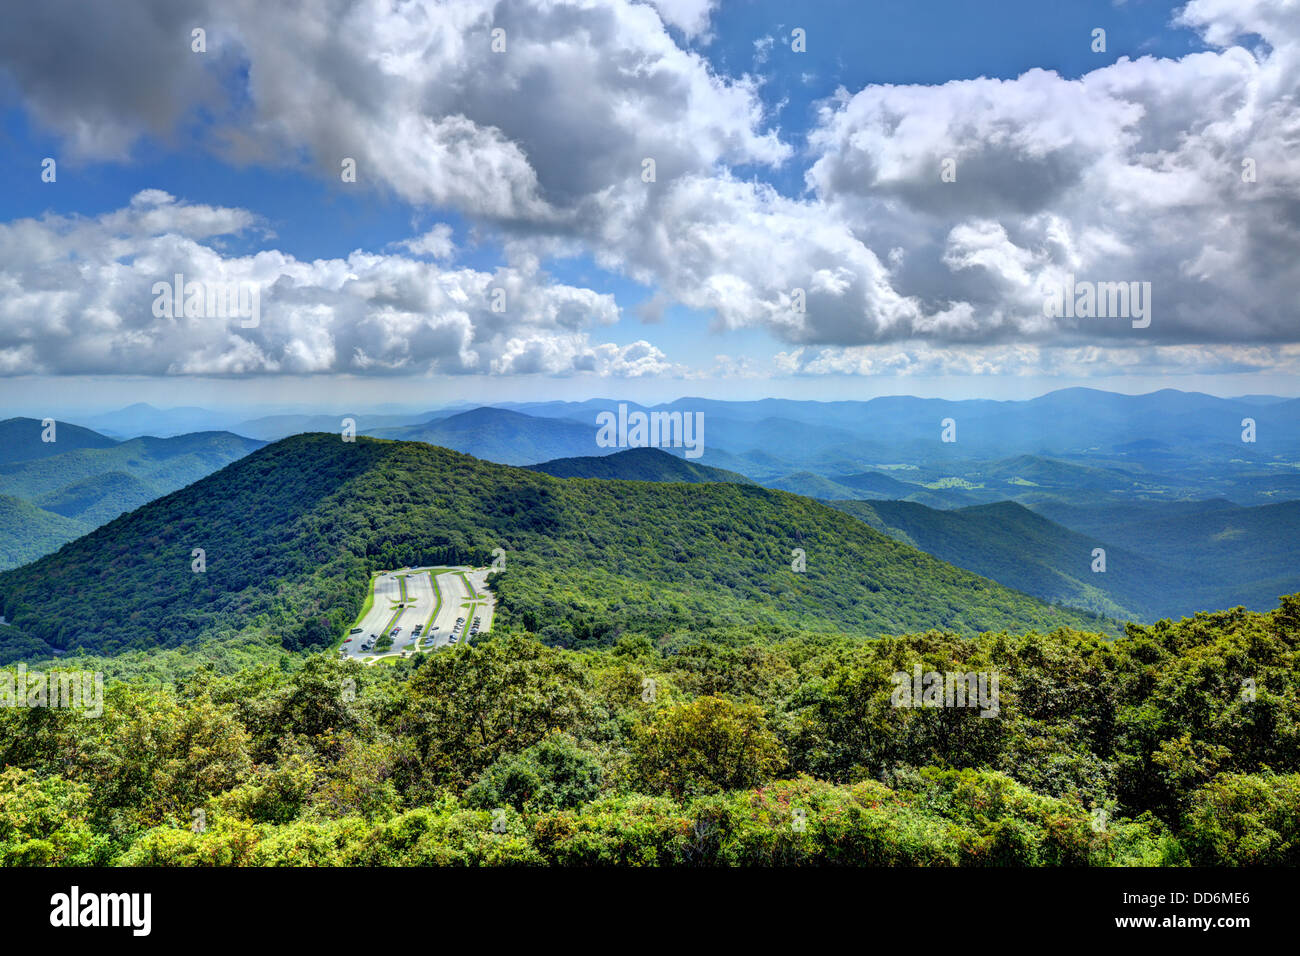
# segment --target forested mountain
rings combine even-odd
[[[1174,502],[1143,500],[1129,502],[1083,503],[1075,505],[1049,502],[1032,505],[1031,509],[1057,523],[1085,534],[1113,536],[1115,527],[1132,526],[1164,517],[1189,517],[1234,509],[1238,507],[1223,497],[1190,501]]]
[[[0,492],[33,500],[50,496],[72,484],[109,474],[124,474],[139,480],[158,493],[178,489],[261,446],[263,442],[223,432],[203,432],[167,438],[137,438],[100,448],[88,448],[66,451],[58,455],[0,466]]]
[[[374,437],[406,441],[420,441],[454,450],[493,462],[515,465],[535,464],[560,458],[601,455],[618,449],[602,449],[596,445],[597,430],[593,416],[590,425],[575,421],[538,418],[499,408],[482,407],[438,418],[418,425],[377,429],[370,433]]]
[[[109,448],[117,444],[115,440],[86,428],[64,422],[54,422],[53,441],[45,441],[42,437],[46,430],[41,421],[33,418],[10,418],[0,422],[0,465],[50,457],[79,449]]]
[[[1217,500],[1178,507],[1117,508],[1102,505],[1060,510],[1061,520],[1084,531],[1102,531],[1116,545],[1172,569],[1174,585],[1182,584],[1181,606],[1185,608],[1194,601],[1220,606],[1239,604],[1256,609],[1270,607],[1279,595],[1300,589],[1300,500],[1252,507],[1239,507]]]
[[[172,490],[169,482],[156,486],[143,479],[120,471],[110,471],[73,482],[50,492],[36,496],[35,500],[46,510],[77,520],[89,531],[122,513],[160,496],[166,490]]]
[[[1133,504],[1154,500],[1180,506],[1213,490],[1200,478],[1122,467],[1103,461],[1101,465],[1059,460],[1035,455],[1023,455],[989,461],[957,459],[899,469],[896,477],[872,471],[845,475],[805,471],[761,480],[766,486],[807,493],[814,497],[869,500],[907,500],[935,507],[953,508],[1011,500],[1033,507],[1068,508],[1087,503]],[[1252,500],[1267,483],[1257,475],[1241,474],[1232,485],[1242,497]],[[1277,475],[1271,488],[1285,495],[1289,476]]]
[[[1124,609],[1117,578],[1102,590],[1074,558],[1100,541],[1008,502],[944,512],[907,502],[837,502],[836,507],[755,485],[558,478],[418,444],[312,433],[269,445],[24,567],[0,574],[0,660],[66,651],[65,662],[138,679],[110,680],[102,720],[33,707],[0,711],[0,864],[508,864],[1231,865],[1300,863],[1294,823],[1300,803],[1300,595],[1266,615],[1232,609],[1117,631],[1108,619],[1052,607],[928,556],[868,525],[1059,594]],[[501,606],[496,628],[463,646],[371,668],[284,650],[326,647],[356,614],[370,570],[418,562],[483,561],[503,547],[507,568],[491,580]],[[972,707],[898,707],[896,673],[918,670],[999,677],[994,720]],[[1292,520],[1289,509],[1183,508],[1185,521],[1225,520],[1199,529],[1206,549],[1223,547],[1237,518],[1250,536]],[[596,461],[619,469],[643,461],[676,475],[679,458],[640,449]],[[1106,540],[1110,569],[1142,561],[1147,582],[1156,572],[1149,558]],[[206,812],[203,833],[190,827],[194,807]],[[794,548],[803,550],[806,572],[791,569]],[[1227,581],[1203,574],[1192,587]]]
[[[0,495],[0,569],[18,566],[57,549],[62,544],[90,530],[87,525],[50,511],[43,510],[21,499]]]
[[[1146,621],[1160,615],[1154,608],[1162,599],[1161,588],[1169,588],[1170,571],[1150,560],[1062,527],[1014,502],[1006,502],[947,511],[901,501],[864,502],[840,501],[831,504],[864,520],[874,528],[960,567],[965,568],[1036,597],[1120,618]],[[1103,574],[1091,571],[1094,549],[1099,547],[1106,549],[1107,569]]]
[[[863,401],[817,402],[782,400],[735,402],[688,398],[649,407],[627,402],[628,409],[701,412],[705,417],[705,453],[698,463],[735,471],[766,485],[817,493],[809,475],[853,490],[848,495],[825,487],[825,497],[911,500],[934,507],[955,507],[1006,500],[1073,505],[1099,501],[1185,501],[1222,497],[1244,506],[1300,498],[1300,399],[1229,399],[1168,389],[1144,395],[1125,395],[1090,389],[1066,389],[1026,401],[946,400],[893,396]],[[528,403],[507,406],[535,418],[594,422],[597,412],[618,409],[618,400]],[[941,441],[942,422],[952,419],[955,441]],[[886,487],[879,477],[860,478],[865,473],[894,478],[907,487]],[[1244,440],[1244,420],[1253,421],[1251,441]]]
[[[6,462],[0,465],[0,494],[34,505],[42,511],[11,510],[10,537],[25,542],[22,548],[0,549],[0,570],[37,557],[123,513],[184,486],[265,444],[225,432],[204,432],[168,438],[140,438],[119,442],[66,423],[57,423],[55,443],[41,443],[39,421],[14,418],[0,426],[15,442]],[[62,523],[49,521],[50,514],[70,520]]]
[[[870,471],[859,473],[835,476],[836,485],[847,488],[860,495],[881,500],[902,500],[917,492],[918,486],[883,473]]]
[[[789,474],[778,479],[765,481],[763,484],[767,487],[820,499],[834,499],[855,497],[853,490],[827,478],[807,471]]]
[[[596,414],[619,409],[703,413],[705,453],[692,464],[729,470],[765,485],[817,497],[871,500],[906,500],[944,509],[1011,499],[1027,505],[1077,506],[1091,502],[1186,501],[1223,497],[1243,506],[1300,498],[1300,474],[1290,465],[1300,454],[1300,400],[1226,399],[1168,390],[1138,397],[1073,388],[1025,402],[948,401],[897,396],[862,402],[722,401],[685,398],[652,407],[610,399],[575,403],[534,403],[432,411],[422,414],[366,414],[354,416],[359,433],[388,439],[423,441],[500,463],[522,465],[574,457],[601,457],[614,450],[595,446]],[[235,431],[272,440],[308,430],[338,431],[342,419],[335,415],[278,415],[242,422]],[[1241,421],[1248,417],[1256,422],[1256,441],[1242,442]],[[956,442],[941,442],[941,422],[955,422]],[[664,449],[681,458],[681,449]]]
[[[727,482],[743,484],[755,484],[751,480],[742,475],[722,469],[700,465],[657,448],[631,448],[608,455],[558,459],[527,467],[532,470],[562,478],[615,479],[660,482]]]
[[[800,471],[779,477],[766,479],[761,482],[764,486],[829,501],[836,500],[860,500],[869,501],[898,500],[923,504],[931,508],[947,509],[968,506],[995,497],[990,494],[965,490],[962,483],[935,482],[932,488],[923,484],[900,481],[879,473],[861,473],[830,478],[810,471]]]
[[[1222,607],[1240,605],[1259,611],[1275,606],[1278,596],[1300,590],[1300,566],[1295,559],[1300,523],[1300,501],[1256,508],[1183,508],[1180,515],[1157,519],[1165,506],[1146,509],[1120,508],[1112,521],[1105,520],[1106,508],[1091,509],[1085,533],[1059,525],[1012,501],[945,511],[907,502],[836,501],[832,505],[866,521],[871,526],[943,560],[1042,599],[1120,618],[1149,622],[1161,617],[1189,616],[1205,606]],[[1093,571],[1094,549],[1105,550],[1105,572]]]
[[[708,443],[736,453],[755,447],[780,447],[784,457],[797,461],[823,452],[826,445],[846,444],[846,435],[884,453],[879,462],[910,460],[917,455],[937,460],[955,453],[974,459],[990,460],[1025,455],[1056,457],[1081,455],[1141,462],[1174,454],[1184,459],[1218,458],[1228,448],[1244,458],[1300,453],[1300,399],[1238,399],[1167,389],[1136,396],[1085,388],[1067,388],[1026,400],[949,400],[890,395],[865,401],[825,402],[776,399],[734,402],[688,397],[650,407],[627,402],[630,408],[702,412],[721,423]],[[617,399],[582,402],[506,403],[502,405],[535,417],[593,420],[596,412],[618,408]],[[764,420],[811,426],[812,432],[789,432],[792,442],[772,442],[773,429],[759,425]],[[952,417],[959,427],[955,447],[938,443],[940,421]],[[1257,442],[1242,448],[1240,421],[1249,416],[1258,426]]]
[[[934,627],[970,634],[988,629],[1111,625],[1095,617],[1048,605],[932,558],[871,529],[864,522],[808,499],[747,485],[567,480],[478,460],[433,446],[314,434],[285,439],[109,524],[30,565],[0,574],[0,610],[28,637],[62,649],[80,647],[108,651],[184,644],[241,632],[273,635],[290,648],[328,644],[357,615],[370,570],[410,564],[455,561],[487,562],[496,547],[506,550],[507,571],[495,579],[503,625],[524,627],[559,645],[605,641],[625,632],[659,634],[677,628],[769,623],[874,635]],[[192,572],[194,549],[204,550],[205,571]],[[794,571],[797,549],[805,556],[806,572]]]

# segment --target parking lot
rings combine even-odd
[[[495,603],[485,584],[489,569],[462,567],[419,567],[379,573],[372,578],[373,602],[342,645],[341,656],[371,663],[386,657],[406,656],[416,650],[423,651],[464,643],[471,635],[490,630]],[[381,636],[387,633],[392,637],[392,646],[384,650]]]

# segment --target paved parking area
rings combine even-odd
[[[361,632],[348,635],[340,656],[371,664],[380,659],[464,643],[478,617],[478,633],[490,630],[495,602],[486,586],[488,568],[475,569],[464,566],[407,568],[381,573],[372,578],[373,604],[358,624]],[[380,635],[398,629],[391,648],[377,654],[373,646]]]

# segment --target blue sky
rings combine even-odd
[[[433,400],[701,394],[833,398],[898,393],[1016,397],[1080,383],[1132,392],[1158,387],[1295,394],[1296,337],[1276,303],[1295,300],[1295,269],[1257,254],[1292,246],[1297,157],[1284,147],[1295,104],[1297,27],[1285,0],[1042,4],[1037,2],[710,3],[704,0],[418,4],[401,12],[339,1],[328,21],[312,10],[266,10],[254,2],[140,0],[114,21],[11,9],[0,20],[0,154],[0,279],[11,303],[0,315],[0,400],[45,402],[82,387],[100,403],[163,399],[179,386],[212,400],[380,401],[395,387]],[[1151,280],[1160,306],[1148,335],[1134,336],[1124,322],[1051,327],[1037,308],[1042,286],[1076,274],[1102,282]],[[191,279],[258,283],[265,318],[257,329],[152,315],[151,281],[186,269]],[[401,245],[438,227],[452,246],[433,254]],[[479,300],[500,285],[520,296],[499,316]],[[1261,176],[1243,193],[1235,168],[1257,153]],[[359,182],[339,181],[338,157],[357,153]],[[493,26],[507,29],[507,49],[495,58],[484,49]],[[639,181],[639,158],[658,153],[658,181]],[[954,157],[957,182],[939,185],[937,163]],[[193,25],[207,29],[206,52],[187,49]],[[40,181],[40,161],[58,158],[57,182]],[[791,289],[805,292],[810,308],[792,314]],[[806,31],[807,52],[790,50],[793,29]],[[1091,49],[1095,27],[1106,30],[1105,52]]]

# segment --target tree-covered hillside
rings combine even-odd
[[[85,530],[89,530],[162,494],[162,490],[133,475],[118,471],[109,471],[70,483],[37,497],[36,501],[45,509],[76,520],[87,526]]]
[[[55,550],[63,543],[89,530],[86,525],[58,514],[41,509],[23,500],[0,495],[0,556],[0,568],[15,567]]]
[[[1300,499],[1242,508],[1213,500],[1181,508],[1121,509],[1099,505],[1065,510],[1061,521],[1084,531],[1103,530],[1110,542],[1173,569],[1172,587],[1180,589],[1182,607],[1243,605],[1257,609],[1270,607],[1277,594],[1289,593],[1300,587]],[[1168,605],[1157,612],[1169,613]]]
[[[190,483],[265,444],[225,432],[203,432],[167,438],[140,438],[119,442],[78,426],[57,422],[54,443],[40,442],[41,426],[35,419],[13,419],[0,423],[0,443],[7,437],[13,443],[0,458],[0,494],[36,507],[40,511],[10,511],[15,523],[5,526],[11,540],[8,547],[0,542],[0,570],[14,567],[48,553],[109,520]],[[68,520],[51,521],[49,515]]]
[[[114,444],[110,447],[68,450],[56,455],[0,466],[0,492],[30,500],[54,495],[59,489],[108,474],[125,474],[137,479],[155,495],[180,488],[262,446],[263,442],[224,432],[206,432],[166,438],[139,438]],[[136,500],[130,508],[145,502]]]
[[[116,440],[86,428],[68,423],[56,421],[53,432],[49,434],[41,419],[15,417],[0,421],[0,465],[49,457],[80,449],[108,448],[117,444]],[[47,433],[52,441],[43,440]]]
[[[565,645],[608,641],[625,632],[658,634],[677,628],[766,623],[875,636],[936,626],[968,634],[991,629],[1049,628],[1063,624],[1103,628],[1108,622],[1041,603],[898,543],[855,519],[809,499],[746,485],[567,480],[481,461],[429,445],[313,434],[285,438],[184,489],[125,515],[33,564],[0,574],[0,608],[26,636],[61,649],[119,650],[195,643],[214,637],[258,632],[293,648],[329,644],[359,611],[370,570],[419,563],[488,562],[497,547],[506,552],[506,571],[494,578],[502,626],[531,629],[550,642]],[[801,551],[806,571],[792,569]],[[200,549],[204,570],[194,571]]]
[[[1012,501],[945,511],[903,501],[836,501],[832,505],[863,520],[876,529],[956,565],[1042,599],[1123,619],[1154,620],[1165,607],[1158,607],[1170,585],[1171,571],[1154,561],[1066,529]],[[1095,548],[1106,550],[1106,572],[1092,572]],[[1182,610],[1194,614],[1195,604]]]
[[[971,640],[935,631],[877,641],[758,627],[651,639],[626,637],[612,646],[571,651],[549,648],[525,635],[494,635],[475,643],[372,669],[314,654],[221,675],[204,668],[172,681],[146,670],[138,681],[110,681],[99,720],[49,708],[0,708],[0,865],[464,865],[545,864],[578,865],[1298,865],[1300,855],[1300,594],[1267,615],[1234,610],[1130,629],[1120,640],[1064,629],[1048,635],[991,633]],[[997,714],[964,707],[897,707],[893,674],[915,669],[999,676]]]
[[[1114,522],[1106,522],[1109,506],[1065,511],[1087,530],[1081,534],[1011,501],[941,511],[906,501],[835,501],[832,505],[856,516],[881,531],[943,560],[1042,599],[1119,618],[1143,621],[1194,614],[1199,608],[1241,605],[1261,611],[1274,605],[1277,595],[1300,589],[1300,568],[1294,560],[1300,524],[1300,502],[1245,508],[1208,502],[1198,510],[1163,504],[1147,512],[1132,506],[1116,506]],[[1093,571],[1095,549],[1105,550],[1105,571]]]

